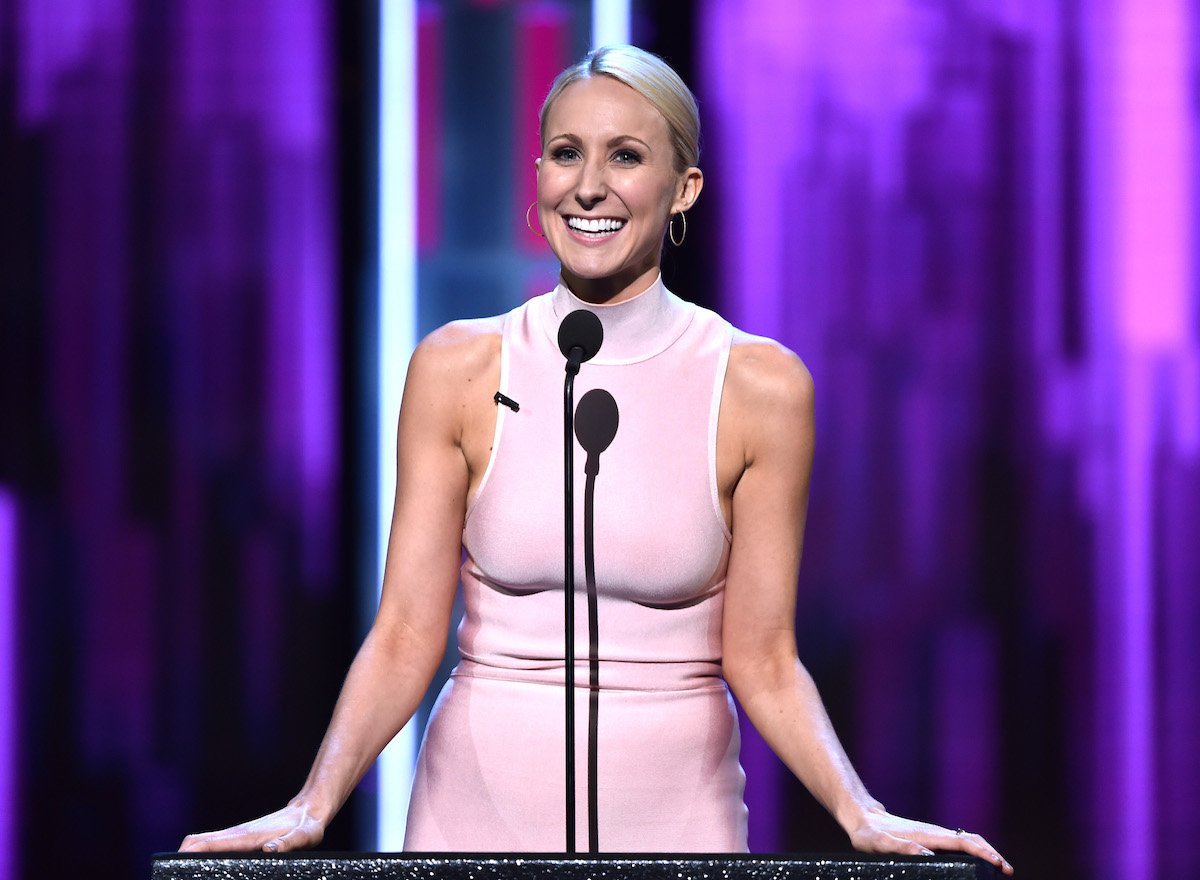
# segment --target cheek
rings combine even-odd
[[[658,178],[645,181],[629,191],[629,200],[636,203],[640,211],[657,219],[661,218],[664,222],[670,211],[675,199],[674,187]]]
[[[554,207],[560,201],[567,187],[561,176],[552,173],[544,172],[537,177],[536,190],[538,203],[548,208]]]

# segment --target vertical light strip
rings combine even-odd
[[[1115,145],[1117,211],[1113,219],[1121,243],[1116,276],[1116,315],[1124,346],[1163,353],[1181,352],[1191,337],[1190,288],[1192,274],[1192,141],[1193,85],[1189,44],[1188,0],[1121,0],[1116,26],[1117,79],[1114,98],[1117,110]]]
[[[377,408],[377,554],[376,585],[382,584],[395,487],[396,423],[408,361],[416,342],[416,12],[414,0],[379,0],[379,227],[378,232],[379,266]],[[417,742],[413,724],[408,724],[382,753],[377,766],[378,794],[375,850],[400,851],[403,843]]]
[[[17,735],[18,706],[17,701],[17,530],[18,526],[16,500],[11,494],[0,488],[0,880],[16,880],[17,874]]]
[[[1115,266],[1113,291],[1116,344],[1119,353],[1118,500],[1120,582],[1103,639],[1116,655],[1110,674],[1116,698],[1110,722],[1117,734],[1118,764],[1097,771],[1116,776],[1120,820],[1116,836],[1116,874],[1126,880],[1148,880],[1158,875],[1156,837],[1158,822],[1157,752],[1158,678],[1156,671],[1158,599],[1157,542],[1156,452],[1164,398],[1158,393],[1157,366],[1185,355],[1191,336],[1193,149],[1188,0],[1118,0],[1114,7],[1113,158]]]
[[[631,38],[631,0],[593,0],[591,23],[591,48],[597,48],[603,46],[629,43]]]

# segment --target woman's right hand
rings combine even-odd
[[[179,852],[203,852],[260,851],[274,853],[317,846],[323,838],[325,821],[312,816],[305,805],[290,804],[284,808],[268,815],[223,830],[189,835],[182,842]]]

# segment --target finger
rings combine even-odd
[[[230,843],[230,836],[228,831],[222,831],[188,835],[180,846],[180,852],[208,852],[228,850],[234,848]]]
[[[263,846],[264,852],[284,852],[306,848],[316,845],[319,841],[312,832],[307,830],[304,826],[298,826],[288,832],[273,839]]]
[[[189,835],[184,841],[180,848],[180,852],[204,852],[225,851],[237,848],[229,842],[228,837],[218,832],[211,832],[205,834]]]
[[[923,856],[930,856],[935,855],[933,851],[915,840],[902,838],[889,834],[884,834],[884,840],[886,841],[885,848],[881,851],[899,854]]]
[[[933,851],[914,839],[901,837],[883,831],[879,831],[870,835],[860,843],[856,843],[856,847],[863,851],[881,853],[891,853],[907,855],[930,856],[934,855]]]
[[[280,853],[289,851],[295,849],[302,848],[303,845],[296,840],[294,831],[274,838],[262,846],[263,852],[276,853]]]
[[[1012,866],[981,835],[960,830],[953,832],[948,832],[948,843],[939,844],[939,848],[958,850],[978,857],[995,865],[1007,874],[1013,874]]]
[[[255,832],[240,826],[220,831],[186,836],[179,851],[194,852],[244,851],[258,849],[262,844],[264,836],[261,832]]]
[[[934,852],[916,840],[901,838],[887,833],[886,836],[890,842],[894,841],[897,846],[897,849],[889,849],[889,851],[911,855],[930,856],[934,855]]]

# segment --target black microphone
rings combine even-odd
[[[602,345],[603,337],[603,327],[598,317],[593,313],[584,309],[579,309],[568,314],[561,323],[558,334],[558,342],[560,350],[567,359],[566,369],[569,374],[577,375],[581,363],[594,357]]]
[[[593,475],[598,473],[599,457],[611,444],[617,432],[619,423],[619,411],[615,400],[609,392],[603,389],[592,389],[583,395],[577,408],[575,418],[575,434],[587,454],[584,474]]]

